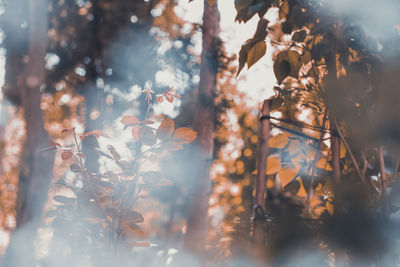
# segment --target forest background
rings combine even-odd
[[[1,42],[0,69],[2,88],[0,108],[0,249],[4,266],[153,266],[251,265],[348,266],[392,266],[399,262],[398,229],[398,200],[399,138],[398,117],[400,38],[400,4],[395,1],[372,1],[252,0],[222,1],[124,0],[2,0],[0,4]]]

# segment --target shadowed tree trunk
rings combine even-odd
[[[216,92],[218,65],[219,33],[219,21],[220,17],[217,4],[210,6],[206,0],[204,0],[204,6],[203,25],[202,29],[203,33],[203,48],[201,57],[200,80],[193,124],[193,128],[198,132],[198,136],[194,146],[193,155],[194,162],[191,175],[193,179],[191,198],[188,209],[187,230],[184,241],[184,248],[190,252],[200,254],[203,252],[207,234],[208,218],[208,202],[210,190],[210,169],[212,161],[214,144],[213,135],[215,127],[216,115],[214,100]]]
[[[34,241],[36,237],[37,230],[41,222],[43,208],[47,199],[48,190],[51,182],[54,159],[54,152],[40,152],[40,149],[45,148],[49,140],[48,134],[44,128],[44,119],[40,108],[41,98],[41,92],[44,88],[45,78],[45,55],[47,50],[48,8],[48,4],[47,0],[29,0],[29,35],[28,58],[27,62],[18,78],[18,86],[20,94],[21,106],[24,111],[24,116],[26,123],[26,139],[23,154],[23,165],[21,169],[18,192],[17,215],[17,228],[12,236],[10,245],[5,260],[4,266],[19,266],[23,267],[28,266],[35,266],[34,261]]]

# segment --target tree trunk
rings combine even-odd
[[[18,81],[21,99],[21,105],[24,111],[24,116],[26,123],[26,134],[27,138],[24,146],[23,159],[23,166],[21,170],[18,192],[17,223],[17,230],[13,233],[10,245],[5,260],[5,266],[34,266],[34,242],[37,230],[41,223],[42,213],[46,200],[53,173],[54,153],[48,152],[40,152],[40,149],[45,148],[49,140],[48,134],[44,128],[44,119],[40,108],[41,98],[41,90],[43,89],[45,81],[45,55],[47,50],[48,10],[48,4],[47,0],[30,0],[29,3],[30,14],[29,19],[29,37],[28,60]]]
[[[216,119],[216,111],[214,101],[216,92],[218,65],[219,33],[219,22],[220,18],[217,3],[211,6],[204,0],[203,31],[203,48],[201,57],[200,80],[193,124],[193,128],[199,133],[193,149],[194,158],[192,173],[193,180],[191,198],[188,209],[187,229],[184,241],[184,247],[187,251],[198,254],[203,254],[206,240],[208,224],[208,202],[210,190],[210,168],[212,163],[214,142],[213,137]]]

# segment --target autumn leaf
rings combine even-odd
[[[172,135],[174,131],[174,122],[172,119],[168,118],[164,119],[156,131],[156,136],[161,140],[165,140],[170,138]]]
[[[258,42],[250,49],[248,53],[247,60],[248,68],[249,68],[262,58],[265,55],[266,51],[266,43],[265,41],[262,41]]]
[[[168,140],[166,141],[162,144],[164,149],[166,149],[168,151],[175,151],[179,150],[183,148],[183,144],[181,142],[174,140]]]
[[[280,149],[284,148],[289,141],[289,138],[285,135],[280,133],[280,134],[277,135],[269,139],[269,147],[273,148],[277,148]]]
[[[89,132],[88,132],[84,135],[87,136],[93,136],[97,138],[102,137],[100,136],[105,137],[109,138],[110,137],[102,132],[103,131],[98,130],[94,130]]]
[[[141,223],[145,220],[144,219],[141,213],[131,210],[130,211],[126,211],[124,214],[124,220],[127,221],[137,223]]]
[[[279,158],[272,156],[270,158],[269,156],[267,160],[266,171],[266,175],[271,175],[276,173],[280,171],[281,169],[281,162],[280,158]]]
[[[333,170],[331,166],[325,157],[323,157],[319,159],[316,166],[317,166],[317,168],[323,169],[327,171],[331,171]]]
[[[180,127],[182,128],[179,128],[174,132],[173,139],[178,141],[184,144],[187,144],[193,142],[197,137],[197,132],[189,128],[184,127]]]
[[[326,206],[327,211],[328,211],[331,216],[334,214],[334,206],[331,202],[327,201],[325,206]]]
[[[153,245],[149,242],[142,241],[140,242],[135,242],[134,241],[133,246],[140,247],[150,247]]]
[[[60,203],[65,204],[73,204],[75,203],[75,199],[73,198],[66,197],[61,195],[57,195],[53,197],[53,200]]]
[[[73,172],[77,173],[82,172],[82,171],[81,167],[77,164],[73,164],[71,165],[70,166],[70,170]]]
[[[279,171],[278,176],[279,179],[282,187],[283,188],[296,177],[299,171],[300,170],[288,167],[284,167]]]
[[[300,183],[300,187],[296,195],[300,197],[305,197],[307,196],[307,192],[306,191],[303,183],[301,178],[298,178],[298,180]]]
[[[117,151],[116,150],[114,146],[110,145],[108,145],[107,148],[110,153],[114,159],[118,161],[119,159],[120,161],[121,157]]]
[[[139,124],[139,120],[135,116],[131,115],[126,115],[122,117],[121,122],[124,126],[133,125]]]
[[[132,134],[133,138],[137,141],[139,141],[140,137],[139,136],[139,128],[138,126],[134,126],[133,128],[132,126]]]
[[[69,151],[66,151],[61,154],[61,158],[64,160],[70,159],[73,155],[73,153]]]
[[[148,146],[154,146],[152,145],[156,144],[157,140],[152,128],[144,125],[139,128],[139,133],[138,131],[139,137],[142,143]]]

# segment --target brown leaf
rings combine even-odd
[[[278,175],[282,188],[283,188],[296,177],[299,171],[298,169],[294,169],[289,167],[285,167],[280,170],[278,174]]]
[[[176,129],[176,131],[174,133],[173,139],[178,141],[184,144],[190,143],[194,141],[197,137],[197,132],[189,128],[183,127]]]
[[[163,148],[167,150],[168,151],[175,151],[179,150],[183,148],[183,143],[180,142],[175,140],[168,140],[163,143]]]
[[[249,68],[258,61],[265,55],[266,51],[266,43],[265,41],[262,41],[258,42],[249,50],[247,58],[247,62],[248,68]]]
[[[168,118],[164,119],[156,131],[156,136],[161,140],[165,140],[170,138],[172,135],[174,131],[174,122],[172,119]]]
[[[140,137],[139,136],[139,128],[138,126],[134,126],[133,128],[132,126],[132,135],[136,141],[139,141]]]
[[[145,220],[144,219],[141,213],[131,210],[130,211],[126,211],[124,214],[124,220],[127,221],[137,223],[141,223]]]
[[[61,158],[64,160],[70,159],[73,155],[73,153],[69,151],[66,151],[61,154]]]
[[[110,153],[113,157],[114,159],[118,161],[119,159],[120,161],[121,157],[117,151],[116,150],[114,146],[110,145],[107,146],[107,147]]]
[[[70,170],[73,172],[78,173],[83,171],[81,167],[77,164],[74,164],[70,165]]]
[[[147,126],[144,125],[139,128],[139,133],[138,131],[139,137],[142,143],[148,146],[152,146],[157,143],[157,139],[153,131],[153,129]]]

